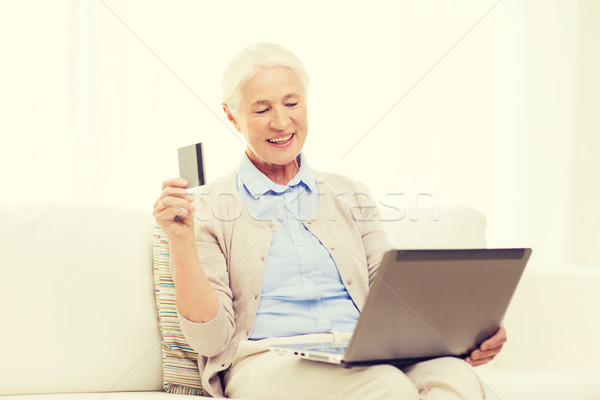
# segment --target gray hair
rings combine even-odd
[[[241,91],[244,84],[263,68],[278,66],[282,66],[287,67],[294,71],[300,80],[306,95],[309,84],[309,80],[308,75],[301,61],[289,50],[279,45],[268,43],[257,43],[247,47],[239,52],[233,59],[225,70],[223,80],[223,97],[222,101],[235,116],[241,100]]]

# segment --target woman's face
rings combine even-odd
[[[246,138],[248,155],[258,168],[264,167],[268,169],[293,163],[300,152],[305,141],[308,127],[306,101],[304,90],[299,78],[290,68],[278,66],[262,69],[243,86],[237,116],[231,121],[234,125]]]

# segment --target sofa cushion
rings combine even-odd
[[[175,303],[175,290],[170,268],[170,256],[168,239],[160,227],[155,225],[153,239],[154,273],[155,293],[162,339],[163,383],[165,391],[173,393],[203,395],[202,385],[197,363],[198,356],[188,343],[181,331]]]
[[[0,391],[1,395],[36,393],[91,392],[122,390],[162,390],[162,379],[159,330],[153,290],[151,237],[153,220],[149,213],[115,208],[62,204],[41,204],[17,206],[0,206],[0,266],[2,289],[0,293],[0,317],[2,321],[0,336],[2,371],[0,375]]]
[[[381,208],[381,219],[393,246],[399,249],[442,249],[465,248],[486,248],[486,242],[485,236],[486,220],[485,215],[475,209],[465,206],[436,206],[431,207],[409,208],[405,210],[386,208]]]

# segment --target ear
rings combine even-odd
[[[224,103],[223,102],[222,107],[223,109],[226,114],[228,119],[236,129],[240,132],[241,132],[240,126],[239,125],[235,117],[232,113],[228,106]]]

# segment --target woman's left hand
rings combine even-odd
[[[507,339],[506,330],[502,324],[497,332],[492,336],[481,344],[479,348],[473,351],[465,360],[465,361],[473,366],[479,366],[487,363],[490,361],[499,353]]]

